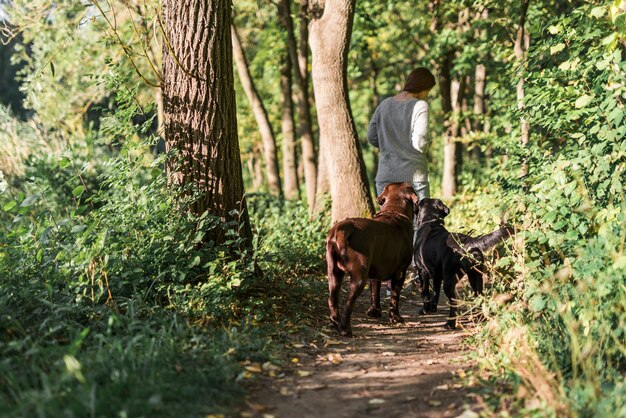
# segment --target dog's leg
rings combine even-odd
[[[405,280],[406,272],[402,270],[402,272],[394,274],[391,278],[391,283],[392,289],[391,294],[389,314],[391,323],[403,323],[404,321],[399,312],[399,306],[400,294]]]
[[[455,329],[457,324],[457,309],[459,301],[458,295],[456,291],[456,286],[458,282],[458,278],[456,277],[455,272],[448,271],[444,271],[444,278],[443,289],[445,293],[449,300],[450,306],[450,310],[449,317],[445,326],[446,329]]]
[[[441,291],[442,277],[442,271],[436,271],[433,277],[433,290],[431,294],[429,291],[428,296],[424,297],[423,307],[421,311],[421,314],[433,313],[437,312],[437,307]],[[430,278],[429,274],[426,279],[427,281]],[[425,298],[428,297],[428,300]]]
[[[367,317],[380,318],[382,315],[382,311],[380,301],[380,296],[381,280],[370,280],[370,289],[371,305],[367,312]]]
[[[352,332],[350,324],[352,312],[356,301],[362,292],[367,282],[367,272],[365,268],[359,268],[358,270],[350,272],[350,284],[349,293],[340,322],[339,331],[341,335],[350,337],[352,336]]]
[[[436,312],[436,301],[433,305],[433,300],[434,296],[430,290],[430,281],[431,277],[428,271],[424,271],[420,273],[420,280],[422,284],[421,294],[423,302],[423,307],[419,314],[423,314],[422,315],[433,312]]]
[[[333,262],[328,262],[328,278],[329,294],[328,303],[330,314],[331,325],[339,330],[339,318],[338,305],[339,293],[343,279],[345,275],[345,272],[338,268]]]

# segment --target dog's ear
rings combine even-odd
[[[417,213],[418,209],[419,199],[417,195],[418,194],[413,193],[411,197],[411,199],[413,203],[413,208],[415,213]]]
[[[443,213],[443,217],[447,216],[449,214],[450,210],[441,200],[438,200],[437,203],[437,208]]]
[[[385,189],[382,193],[378,196],[376,200],[378,204],[382,207],[384,204],[386,200],[386,188]]]

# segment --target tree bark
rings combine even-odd
[[[313,15],[309,28],[310,34],[309,38],[312,55],[312,74],[320,133],[321,147],[328,167],[332,204],[332,221],[336,222],[349,217],[372,216],[374,209],[370,195],[365,167],[349,103],[347,83],[347,59],[354,14],[355,0],[327,0],[314,4]]]
[[[297,171],[293,108],[292,93],[292,67],[291,62],[287,56],[281,69],[282,116],[281,123],[283,136],[282,141],[283,166],[284,182],[284,191],[286,199],[299,199],[299,187]]]
[[[297,109],[300,139],[302,149],[301,153],[307,201],[310,210],[314,209],[314,204],[316,192],[317,168],[315,148],[309,99],[307,58],[308,54],[307,37],[307,0],[302,0],[300,12],[300,45],[296,39],[291,11],[291,0],[281,0],[277,3],[280,21],[286,30],[288,51],[295,77],[295,84],[294,95]]]
[[[268,186],[271,193],[277,195],[282,195],[282,190],[280,178],[275,136],[268,117],[267,112],[257,91],[250,73],[248,64],[235,26],[231,24],[231,29],[234,59],[242,85],[249,102],[258,125],[262,141],[264,160],[267,174]]]
[[[231,1],[189,0],[184,2],[164,0],[163,5],[164,14],[163,73],[164,129],[167,150],[177,150],[177,156],[170,158],[167,162],[168,177],[173,184],[197,190],[201,195],[190,205],[190,210],[198,215],[208,211],[225,221],[233,219],[229,212],[237,209],[240,223],[239,234],[245,238],[252,238],[251,230],[245,201],[237,129],[232,61],[232,50],[230,34]],[[225,240],[225,232],[221,227],[207,232],[206,239],[220,243]]]
[[[522,65],[528,48],[530,39],[529,34],[525,29],[526,18],[530,0],[521,0],[521,8],[515,42],[514,49],[515,54],[519,67],[519,80],[516,89],[518,109],[523,109],[524,89],[524,82]],[[524,146],[528,143],[529,137],[529,125],[525,118],[521,117],[520,121],[521,137],[521,142]]]
[[[482,64],[477,64],[475,68],[474,87],[474,105],[473,109],[474,117],[474,122],[472,128],[475,132],[485,132],[485,126],[484,121],[486,109],[485,95],[486,77],[486,67]],[[481,148],[480,143],[475,143],[472,152],[474,158],[479,161],[483,159],[483,154]]]
[[[453,109],[453,83],[451,79],[451,70],[453,53],[448,51],[440,67],[439,74],[439,85],[441,98],[442,108],[444,115],[444,133],[443,137],[444,143],[444,153],[442,173],[442,197],[448,199],[454,196],[457,187],[456,180],[455,166],[456,158],[456,136],[457,124],[454,120]]]

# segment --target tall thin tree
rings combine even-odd
[[[170,158],[167,163],[168,175],[172,183],[197,190],[201,194],[190,207],[196,215],[208,211],[224,220],[230,219],[232,210],[238,210],[241,224],[240,233],[243,237],[251,238],[251,230],[245,202],[236,118],[231,36],[231,1],[189,0],[183,2],[172,0],[163,0],[164,20],[163,87],[164,115],[164,128],[167,150],[177,150],[177,157]],[[222,228],[216,228],[207,234],[207,238],[221,243],[226,238]]]
[[[309,27],[309,39],[312,55],[312,75],[320,134],[321,147],[328,166],[332,203],[332,218],[333,222],[356,216],[370,216],[373,212],[373,204],[370,196],[365,167],[349,103],[347,80],[347,60],[354,15],[355,0],[327,0],[314,2],[312,18]]]
[[[251,76],[248,63],[237,31],[234,25],[231,25],[231,29],[234,58],[241,83],[260,131],[261,139],[263,146],[263,153],[269,188],[270,192],[276,195],[282,195],[282,188],[280,178],[275,136],[267,112]]]
[[[309,94],[308,46],[307,15],[307,0],[301,0],[300,15],[300,36],[299,43],[296,36],[291,11],[291,0],[279,0],[277,4],[280,22],[286,30],[287,40],[287,49],[295,75],[294,94],[297,109],[301,148],[301,152],[307,201],[309,209],[313,208],[315,200],[317,175],[317,162],[313,132]]]
[[[297,173],[296,150],[294,124],[293,104],[292,97],[292,66],[289,58],[285,57],[281,70],[281,85],[282,107],[281,128],[282,126],[282,149],[284,184],[284,191],[286,199],[299,199],[299,185]]]

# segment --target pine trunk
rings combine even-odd
[[[320,134],[321,146],[328,169],[332,202],[332,221],[337,222],[349,217],[358,217],[371,216],[374,210],[369,191],[365,167],[350,108],[347,84],[347,59],[354,14],[355,0],[327,0],[314,5],[314,15],[309,27],[310,35],[309,41],[312,53],[312,77],[314,88]]]
[[[263,146],[263,152],[268,182],[269,191],[273,194],[278,195],[282,195],[282,190],[279,172],[279,167],[277,155],[275,136],[268,117],[267,112],[257,91],[250,73],[248,64],[237,32],[235,27],[231,25],[231,29],[234,59],[243,88],[250,105],[259,129]]]
[[[251,230],[245,202],[237,128],[230,33],[231,1],[218,2],[211,0],[190,0],[183,2],[164,0],[165,35],[163,65],[163,105],[164,131],[168,151],[177,150],[177,156],[169,159],[167,163],[168,176],[172,184],[193,188],[202,193],[189,208],[197,215],[208,211],[225,221],[233,219],[229,212],[235,210],[239,211],[240,233],[244,238],[251,238]],[[222,243],[225,239],[225,232],[219,227],[207,233],[206,239]]]

